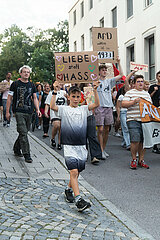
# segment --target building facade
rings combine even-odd
[[[119,54],[125,75],[130,72],[130,60],[140,64],[149,64],[149,72],[145,74],[145,78],[151,81],[155,79],[155,73],[160,70],[160,23],[159,19],[160,5],[160,0],[77,0],[69,12],[69,51],[88,51],[92,50],[92,27],[117,27]]]

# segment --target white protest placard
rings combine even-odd
[[[146,72],[148,72],[148,65],[146,64],[138,64],[134,62],[130,62],[130,70],[138,70],[139,71],[140,70]]]

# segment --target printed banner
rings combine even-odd
[[[148,72],[148,65],[146,64],[137,64],[134,62],[130,62],[130,70],[139,70],[137,71],[142,70],[140,71]]]
[[[98,51],[98,58],[100,63],[115,63],[118,55],[118,51],[117,34],[117,28],[109,28],[93,27],[92,30],[92,35],[93,49],[94,51]]]
[[[160,108],[155,107],[154,105],[142,98],[139,104],[140,106],[140,110],[142,125],[144,139],[144,143],[143,144],[144,148],[149,148],[153,146],[155,144],[159,144],[160,142]]]
[[[98,64],[98,57],[97,52],[62,52],[60,53],[55,53],[55,64],[56,80],[60,82],[61,83],[90,83],[95,80],[98,80],[99,73]]]

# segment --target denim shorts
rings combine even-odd
[[[66,157],[65,160],[66,165],[68,169],[69,170],[78,169],[78,172],[80,172],[84,170],[85,168],[85,160],[82,160],[71,157]]]
[[[114,120],[113,122],[113,111],[111,107],[99,107],[95,109],[95,113],[96,125],[99,126],[109,125],[113,124]]]
[[[130,141],[133,142],[143,142],[143,138],[142,123],[139,121],[132,120],[134,121],[128,121],[127,124],[130,136]]]

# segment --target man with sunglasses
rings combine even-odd
[[[128,108],[127,113],[127,123],[130,136],[131,146],[131,150],[132,160],[130,166],[131,169],[137,169],[137,161],[136,156],[138,151],[139,160],[138,158],[138,165],[143,168],[147,168],[148,170],[149,166],[144,162],[144,156],[145,150],[143,147],[143,138],[142,125],[141,121],[139,104],[140,100],[141,97],[150,102],[152,102],[151,98],[149,93],[143,90],[144,86],[144,79],[143,75],[136,75],[134,78],[133,83],[135,84],[135,88],[128,91],[124,96],[124,98],[122,102],[122,107]]]

